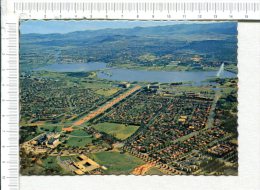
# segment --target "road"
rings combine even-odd
[[[204,131],[205,131],[210,128],[214,127],[214,122],[215,112],[216,104],[221,95],[221,92],[220,91],[216,91],[214,99],[209,113],[207,122],[204,128],[198,131],[195,131],[189,134],[179,138],[172,142],[174,143],[178,142],[182,142],[190,138],[199,134]]]
[[[133,93],[142,88],[138,85],[121,94],[109,101],[104,104],[98,108],[93,111],[92,111],[84,117],[80,119],[75,122],[74,122],[72,126],[78,126],[90,120],[103,113],[110,108],[122,100],[126,98]]]

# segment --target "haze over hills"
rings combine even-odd
[[[113,29],[91,30],[81,31],[62,34],[21,34],[20,42],[21,48],[21,64],[31,65],[40,64],[49,64],[56,63],[58,53],[60,63],[68,63],[97,61],[106,62],[115,65],[121,64],[154,65],[166,65],[172,61],[184,61],[179,59],[187,54],[198,55],[206,57],[208,62],[236,62],[237,52],[237,24],[234,22],[213,22],[209,23],[182,24],[151,27],[139,27],[123,29]],[[140,60],[139,56],[152,56],[152,59]],[[167,59],[163,59],[166,55]]]
[[[64,34],[55,33],[51,34],[36,34],[38,33],[21,34],[22,40],[26,40],[26,42],[32,41],[38,39],[36,40],[44,41],[57,40],[66,38],[67,40],[71,39],[75,40],[75,36],[77,39],[81,39],[100,36],[109,35],[115,35],[136,36],[140,36],[149,35],[153,36],[172,35],[176,35],[180,34],[185,35],[195,35],[193,34],[208,35],[218,34],[227,35],[237,35],[237,24],[234,22],[222,22],[218,23],[197,24],[199,23],[191,24],[181,24],[164,26],[148,27],[137,27],[126,29],[110,29],[110,28],[98,30],[89,30],[72,32]]]

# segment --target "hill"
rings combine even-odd
[[[150,27],[138,27],[126,29],[113,29],[91,30],[73,32],[65,34],[21,34],[20,39],[20,62],[22,66],[27,66],[36,67],[39,65],[57,63],[101,62],[106,62],[112,65],[116,66],[124,64],[130,65],[149,66],[155,65],[160,66],[165,66],[174,61],[181,61],[183,66],[192,64],[190,60],[194,56],[204,57],[202,64],[211,63],[217,67],[221,62],[236,64],[237,50],[237,24],[234,22],[213,22],[210,23],[178,24],[174,25]],[[189,59],[183,59],[188,56]],[[142,58],[147,57],[147,59]]]

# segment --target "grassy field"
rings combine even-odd
[[[209,92],[208,93],[212,92],[214,91],[210,89],[212,88],[207,87],[203,87],[199,86],[200,87],[194,86],[176,86],[173,88],[177,91],[186,92],[193,92],[197,93],[203,91]]]
[[[100,153],[95,153],[90,155],[91,158],[95,161],[101,165],[103,165],[108,168],[105,172],[105,174],[123,175],[130,174],[133,170],[135,168],[145,163],[140,159],[133,156],[127,153],[121,154],[119,153],[121,152],[98,152]]]
[[[51,132],[58,132],[62,131],[62,126],[49,124],[44,125],[40,126],[39,127],[40,131]]]
[[[52,156],[51,156],[47,157],[48,158],[42,160],[43,167],[47,169],[52,169],[57,170],[57,171],[61,169],[57,162],[56,157]]]
[[[90,136],[86,131],[82,130],[75,130],[71,132],[70,135],[75,136],[80,136],[78,137],[85,136]]]
[[[61,156],[60,159],[61,161],[68,160],[72,160],[78,162],[76,161],[80,161],[77,159],[77,156]]]
[[[67,140],[66,144],[71,147],[84,147],[88,144],[91,144],[93,139],[92,137],[71,137]]]
[[[123,140],[127,138],[133,134],[139,127],[140,126],[128,125],[127,126],[123,124],[111,123],[106,122],[104,123],[100,123],[94,126],[93,126],[96,130],[107,133],[108,134],[112,135],[119,139]]]
[[[100,95],[106,96],[110,96],[116,93],[116,91],[117,93],[119,89],[117,88],[112,88],[108,89],[100,88],[102,89],[98,89],[98,90],[94,92]]]
[[[112,86],[112,84],[106,81],[102,81],[98,80],[91,81],[85,80],[87,81],[82,81],[78,84],[82,85],[80,86],[86,88],[90,88],[94,90],[97,90],[101,88],[111,88]]]

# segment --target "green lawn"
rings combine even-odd
[[[197,93],[202,91],[206,91],[210,93],[211,92],[212,92],[214,91],[210,89],[212,88],[207,87],[203,87],[199,86],[200,87],[194,86],[174,86],[174,89],[178,92],[192,92]]]
[[[100,123],[94,126],[93,126],[96,130],[107,133],[108,134],[112,135],[119,139],[123,140],[127,138],[133,134],[139,127],[140,126],[128,125],[127,126],[123,124],[111,123],[106,122],[104,123]]]
[[[101,165],[103,165],[109,169],[105,170],[105,174],[123,175],[130,174],[133,170],[135,168],[145,163],[140,159],[133,156],[128,153],[121,154],[118,152],[100,152],[92,154],[89,156],[95,161]]]
[[[69,137],[69,138],[66,143],[68,146],[75,147],[84,147],[88,144],[91,144],[92,143],[92,139],[94,138],[90,137]]]
[[[97,91],[94,92],[100,95],[106,96],[110,96],[116,93],[116,91],[117,93],[119,89],[117,88],[105,88],[107,89],[101,88],[102,89],[98,89]]]
[[[95,81],[89,81],[81,82],[80,84],[81,86],[86,88],[90,88],[94,90],[97,90],[103,88],[111,88],[111,84],[103,81],[97,80]]]
[[[76,161],[80,161],[77,159],[77,156],[61,156],[60,159],[61,161],[68,160],[72,160],[78,162]]]
[[[80,136],[78,137],[83,136],[89,136],[90,138],[91,134],[90,136],[86,131],[82,130],[75,130],[71,132],[70,135],[75,136]]]
[[[40,126],[39,127],[40,131],[51,132],[58,132],[62,131],[62,126],[49,124],[44,125]]]
[[[59,170],[60,168],[60,167],[57,162],[56,157],[57,156],[51,156],[47,157],[48,158],[42,160],[43,166],[44,168],[49,169]]]

